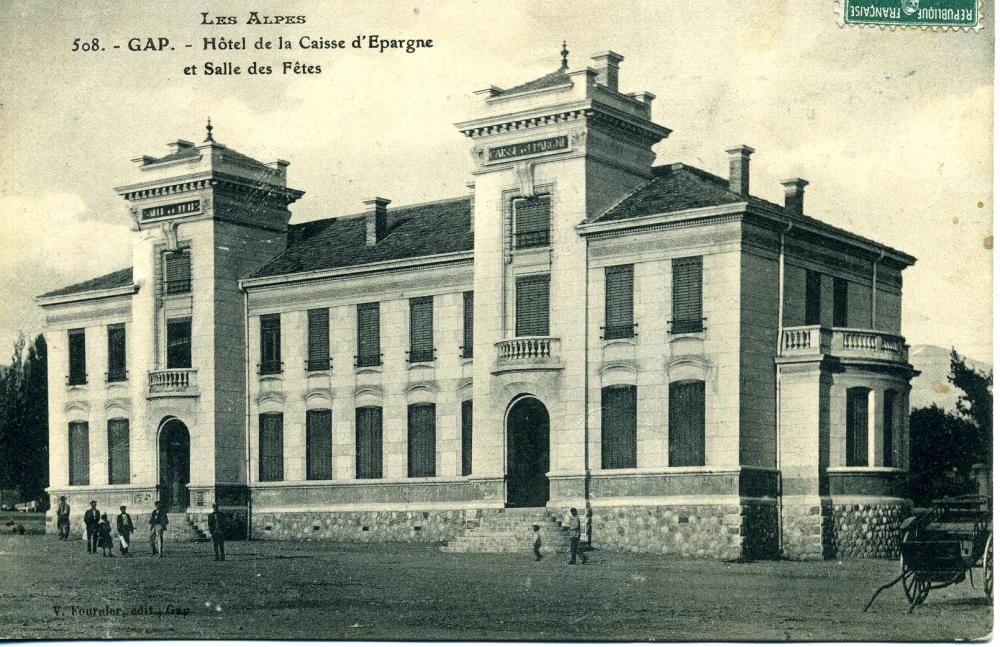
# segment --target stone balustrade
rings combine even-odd
[[[185,369],[169,369],[149,371],[149,394],[151,398],[159,395],[197,395],[197,369],[183,368]]]
[[[903,337],[885,332],[863,329],[841,328],[829,328],[817,325],[786,327],[782,332],[780,357],[788,357],[818,355],[831,355],[847,359],[873,359],[897,362],[908,362],[908,347]]]
[[[550,337],[537,337],[519,337],[501,341],[495,344],[496,350],[497,365],[501,367],[520,366],[533,366],[545,368],[561,368],[560,338]]]

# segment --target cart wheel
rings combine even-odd
[[[988,538],[983,558],[983,589],[986,596],[992,603],[993,599],[993,553],[992,532]]]
[[[903,588],[908,601],[914,605],[922,603],[926,598],[930,589],[930,585],[927,581],[917,578],[916,574],[904,564],[903,569]]]

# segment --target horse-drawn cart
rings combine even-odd
[[[901,572],[899,576],[876,591],[864,609],[866,611],[881,592],[901,582],[907,599],[910,603],[909,612],[925,601],[930,591],[959,583],[968,576],[971,585],[975,587],[974,572],[981,569],[983,592],[992,603],[993,583],[992,498],[974,495],[937,500],[931,508],[919,515],[907,518],[900,527]]]

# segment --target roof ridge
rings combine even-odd
[[[655,176],[646,182],[634,188],[623,196],[617,201],[611,205],[603,212],[599,215],[591,219],[591,221],[597,221],[617,207],[626,200],[630,198],[640,191],[656,181],[656,177]]]
[[[429,206],[455,203],[472,200],[471,196],[458,196],[458,197],[438,199],[424,202],[401,205],[397,207],[387,207],[387,213],[391,214],[396,211],[425,207]],[[341,215],[321,218],[295,223],[289,226],[295,227],[322,222],[360,218],[366,215],[368,211],[362,211]]]

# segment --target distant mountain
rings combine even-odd
[[[925,407],[935,404],[946,411],[955,411],[958,392],[949,381],[950,367],[950,349],[929,345],[915,345],[910,348],[909,357],[910,363],[922,373],[911,381],[910,405],[912,409]],[[965,363],[979,371],[992,371],[992,365],[967,358]]]

